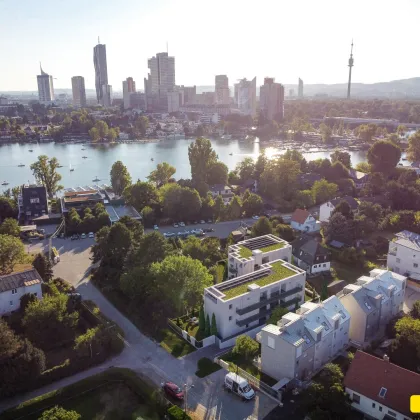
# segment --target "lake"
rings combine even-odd
[[[50,157],[56,157],[63,167],[59,169],[62,179],[61,184],[67,187],[92,185],[92,180],[98,177],[101,183],[109,183],[111,166],[115,161],[120,160],[126,165],[132,177],[133,181],[145,179],[158,163],[167,162],[176,168],[175,178],[190,178],[191,174],[188,156],[188,146],[195,140],[191,139],[183,140],[164,140],[156,143],[132,144],[94,145],[44,143],[40,144],[8,144],[0,146],[0,184],[5,181],[9,182],[8,186],[0,186],[0,190],[34,181],[30,165],[36,160],[39,155],[46,155]],[[221,161],[225,163],[231,170],[246,157],[256,158],[263,149],[258,141],[248,142],[233,140],[212,140],[212,144]],[[353,166],[366,159],[366,151],[353,151],[350,152]],[[329,157],[330,152],[317,152],[315,153],[303,153],[307,160]],[[269,157],[282,152],[276,148],[268,147],[265,154]],[[75,170],[70,173],[70,167]],[[24,167],[17,166],[24,163]],[[33,148],[33,152],[28,151]]]

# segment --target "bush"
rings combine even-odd
[[[217,371],[221,369],[221,366],[213,362],[208,358],[205,357],[198,360],[197,365],[198,369],[195,373],[197,377],[202,378],[211,374],[212,373]]]
[[[173,405],[168,410],[168,414],[170,419],[175,420],[191,420],[191,417],[183,411],[180,407]]]

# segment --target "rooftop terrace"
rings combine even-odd
[[[260,250],[262,252],[269,252],[275,250],[280,249],[284,247],[289,244],[287,242],[273,235],[265,235],[260,237],[254,238],[239,242],[237,245],[233,245],[230,249],[231,253],[238,253],[238,258],[249,258],[253,256],[252,251],[256,250]]]

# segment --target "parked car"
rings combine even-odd
[[[259,219],[259,216],[255,215],[256,216],[252,216],[252,219],[257,220]]]
[[[174,398],[179,400],[183,400],[184,398],[184,394],[182,390],[179,386],[174,383],[170,382],[162,383],[162,387],[165,393],[170,396]]]
[[[71,240],[75,240],[79,239],[79,236],[77,234],[73,234],[71,237]]]
[[[164,237],[169,238],[175,236],[175,233],[167,232],[169,233],[164,233]]]
[[[155,230],[159,230],[159,229],[158,225],[154,225],[153,229]]]
[[[88,234],[89,238],[94,238],[95,236],[93,232],[91,232]]]
[[[200,224],[205,224],[206,223],[205,220],[200,220]]]
[[[179,222],[179,226],[181,227],[185,227],[185,223],[183,222]]]
[[[178,228],[180,226],[176,223],[174,223],[173,226],[174,228]]]
[[[80,237],[82,239],[86,239],[87,237],[85,233],[82,233]]]
[[[214,229],[212,228],[206,228],[205,227],[204,232],[214,232]]]
[[[207,223],[212,223],[212,221],[213,220],[209,219],[208,218]]]

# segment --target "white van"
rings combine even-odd
[[[247,400],[251,400],[255,397],[255,393],[246,380],[240,376],[234,373],[230,372],[225,376],[225,380],[224,385],[227,390],[233,392],[243,398]]]

